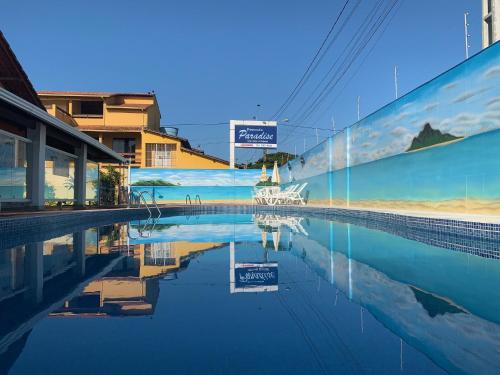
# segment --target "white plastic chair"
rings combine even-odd
[[[299,188],[299,184],[294,184],[296,185],[292,185],[288,186],[285,190],[279,192],[276,197],[276,203],[281,204],[287,204],[290,196]]]
[[[290,192],[286,198],[287,202],[292,203],[290,204],[297,203],[298,203],[302,205],[305,205],[305,201],[301,195],[301,193],[305,188],[308,184],[308,182],[304,183],[299,187],[291,192]]]

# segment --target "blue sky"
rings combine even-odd
[[[162,124],[193,123],[214,123],[231,119],[268,118],[276,111],[295,85],[326,34],[344,1],[340,0],[292,1],[287,0],[219,1],[101,1],[90,0],[83,2],[45,1],[5,2],[0,15],[2,30],[37,89],[42,90],[156,91],[162,112]],[[361,116],[365,116],[394,99],[393,67],[398,64],[400,93],[405,93],[460,62],[464,59],[463,30],[463,11],[470,10],[471,54],[480,50],[480,2],[475,0],[404,0],[388,27],[368,55],[369,47],[320,108],[303,125],[325,128],[331,128],[331,115],[335,116],[337,129],[356,122],[356,97],[361,95]],[[292,118],[366,15],[373,1],[363,1],[311,79],[284,117]],[[180,134],[190,139],[194,146],[200,144],[207,152],[224,158],[228,157],[228,128],[223,126],[180,127]],[[305,142],[307,149],[316,143],[315,130],[298,128],[289,137],[292,127],[280,126],[279,137],[288,141],[279,148],[289,151],[302,151]],[[243,150],[236,153],[239,163],[262,153]],[[320,140],[329,132],[319,130]]]

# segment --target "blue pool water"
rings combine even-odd
[[[157,223],[133,217],[130,221],[98,227],[83,224],[69,233],[41,242],[34,242],[27,238],[17,247],[0,249],[0,373],[23,374],[334,374],[494,374],[500,371],[500,260],[474,254],[500,254],[500,245],[489,241],[471,242],[460,238],[443,240],[430,233],[419,233],[420,241],[397,235],[397,230],[316,218],[259,214],[214,214],[210,215],[163,217]]]

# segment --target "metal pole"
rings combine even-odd
[[[315,129],[316,136],[316,140],[317,142],[315,143],[319,144],[319,143],[318,128]]]
[[[468,18],[469,12],[465,12],[464,15],[464,24],[465,42],[465,56],[467,60],[469,57],[469,46],[470,48],[469,42],[469,38],[470,36],[468,32],[468,28],[469,24],[468,23]]]
[[[230,255],[230,265],[229,269],[230,275],[229,274],[230,284],[230,293],[234,293],[235,291],[235,273],[234,275],[235,269],[235,242],[231,240],[229,249]]]
[[[395,98],[398,99],[398,68],[396,64],[394,67],[394,74],[395,92]]]
[[[230,122],[230,130],[229,134],[230,140],[229,142],[230,146],[230,169],[235,169],[235,147],[234,143],[235,135],[235,123],[232,119]]]
[[[358,96],[357,99],[357,118],[359,122],[360,119],[360,96]]]

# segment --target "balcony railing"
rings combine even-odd
[[[118,153],[122,156],[128,160],[130,160],[131,165],[136,166],[140,166],[141,162],[141,154],[140,152],[136,152],[134,153]]]
[[[68,124],[74,127],[77,127],[78,125],[77,123],[71,115],[67,112],[60,108],[61,107],[56,106],[55,109],[55,117]]]

